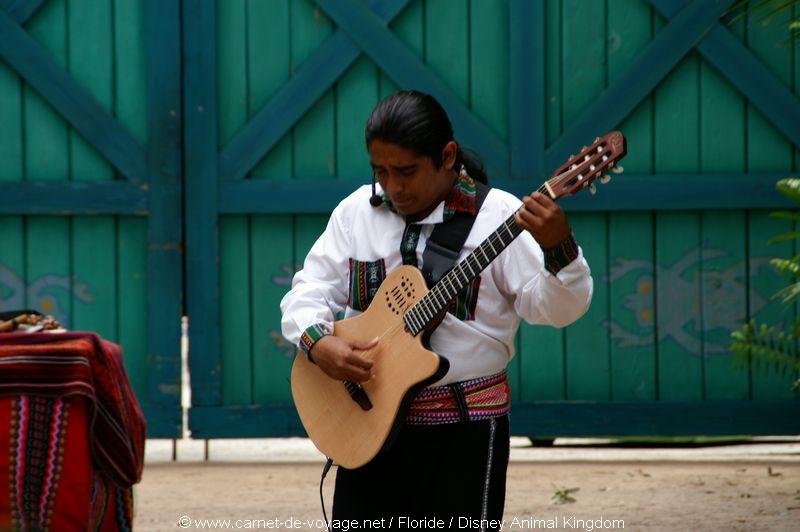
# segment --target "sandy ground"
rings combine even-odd
[[[797,446],[727,446],[686,450],[618,449],[512,449],[512,459],[508,474],[504,530],[535,529],[533,519],[540,519],[538,530],[553,519],[559,530],[593,530],[613,528],[612,520],[621,520],[625,530],[668,531],[800,531],[800,457]],[[323,530],[318,488],[322,462],[305,444],[288,444],[283,452],[269,451],[274,460],[246,461],[259,453],[215,452],[212,441],[211,462],[196,461],[184,451],[184,462],[172,462],[156,449],[152,450],[142,482],[136,488],[136,530],[154,531],[208,528],[195,520],[230,519],[230,527],[220,523],[217,528],[259,528],[273,527],[288,528],[290,518],[302,530]],[[329,518],[335,467],[325,480],[325,499]],[[554,493],[570,488],[574,502],[554,503]],[[183,515],[193,520],[185,529],[177,524]],[[584,527],[579,519],[588,520]]]

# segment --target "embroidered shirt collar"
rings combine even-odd
[[[438,223],[449,220],[458,212],[474,215],[477,215],[476,202],[476,183],[474,179],[467,175],[461,175],[459,174],[445,200],[439,203],[435,209],[427,216],[424,219],[414,222],[423,224],[428,223]],[[393,207],[389,198],[378,185],[381,197],[383,200],[383,205],[394,213],[399,214]]]

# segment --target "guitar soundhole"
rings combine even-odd
[[[399,316],[404,312],[409,305],[409,301],[413,301],[415,294],[415,290],[412,284],[404,277],[402,277],[400,284],[393,287],[386,293],[386,305],[393,313]]]

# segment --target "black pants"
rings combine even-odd
[[[362,529],[364,519],[375,520],[383,518],[380,529],[422,528],[409,520],[427,519],[431,529],[431,519],[438,519],[437,528],[456,530],[495,530],[500,528],[489,521],[502,519],[505,497],[506,474],[509,455],[509,430],[508,415],[492,419],[444,425],[404,426],[393,445],[362,467],[355,469],[337,468],[331,526],[343,528],[342,521],[358,520]]]

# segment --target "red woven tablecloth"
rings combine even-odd
[[[130,530],[132,523],[132,486],[140,480],[143,466],[145,434],[145,422],[124,370],[120,347],[92,333],[72,332],[59,334],[0,334],[0,530]]]

